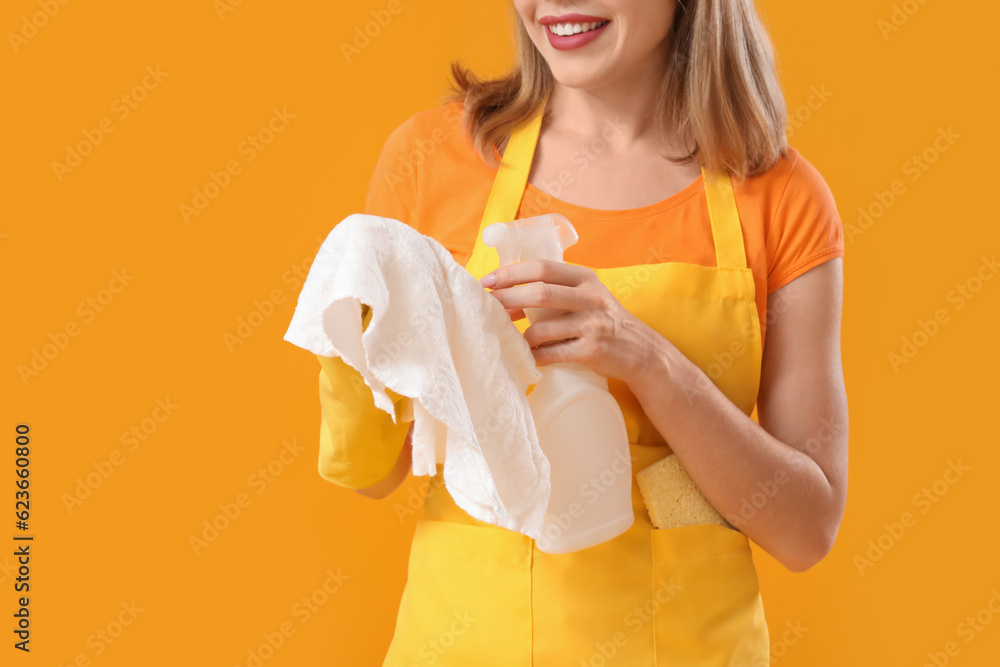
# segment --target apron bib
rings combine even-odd
[[[621,667],[679,667],[768,664],[770,652],[768,633],[748,538],[738,530],[714,524],[660,530],[652,527],[633,475],[671,452],[624,381],[609,377],[609,390],[621,406],[627,427],[632,464],[632,503],[635,520],[631,528],[613,540],[570,554],[545,554],[529,536],[479,521],[458,507],[443,485],[443,465],[431,481],[411,545],[407,583],[401,598],[394,635],[382,667],[439,666],[570,667],[612,664]],[[593,269],[601,281],[630,312],[669,340],[748,416],[753,412],[759,387],[762,347],[752,270],[747,267],[740,221],[729,176],[703,172],[718,266],[714,267],[672,262]],[[479,279],[499,266],[496,250],[483,244],[482,231],[489,223],[516,220],[543,118],[540,113],[513,132],[494,183],[466,270]],[[526,318],[514,323],[522,333],[530,326]]]

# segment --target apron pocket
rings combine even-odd
[[[410,667],[414,665],[434,665],[438,667],[477,665],[503,665],[507,667],[528,667],[531,663],[531,538],[507,529],[444,521],[418,519],[410,552],[407,582],[401,599],[394,635],[382,667]]]
[[[653,608],[655,665],[674,667],[744,666],[769,665],[770,652],[768,632],[748,538],[738,531],[715,523],[676,528],[651,530],[653,599],[658,602]]]

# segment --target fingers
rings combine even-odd
[[[576,288],[555,284],[537,282],[494,290],[490,293],[496,298],[509,310],[522,310],[526,307],[533,308],[545,308],[568,311],[574,311],[597,307],[586,295]]]
[[[563,315],[533,323],[523,333],[525,339],[531,348],[543,347],[550,344],[578,339],[592,333],[590,320],[585,314],[577,313],[568,313]]]
[[[528,307],[570,312],[605,308],[604,297],[607,290],[597,278],[595,272],[588,267],[547,260],[531,260],[504,266],[482,278],[481,283],[505,307],[514,322],[525,317],[524,308]]]
[[[596,276],[591,268],[550,260],[535,259],[503,266],[483,278],[481,282],[487,287],[494,289],[499,289],[525,283],[540,282],[569,286],[576,286]],[[489,276],[495,276],[496,280],[495,284],[489,284]]]
[[[584,344],[578,339],[571,339],[565,341],[542,345],[530,348],[535,361],[536,365],[540,367],[555,363],[578,362]]]

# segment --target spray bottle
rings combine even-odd
[[[540,367],[543,375],[527,397],[541,448],[550,462],[551,492],[538,545],[541,551],[553,554],[568,553],[600,544],[625,532],[633,523],[631,461],[626,426],[619,404],[608,390],[607,379],[580,363],[553,363]],[[578,241],[578,234],[567,218],[557,213],[492,224],[483,229],[483,244],[497,249],[500,266],[536,259],[563,261],[563,251]],[[542,308],[524,308],[525,315],[530,323],[563,315],[564,311]]]

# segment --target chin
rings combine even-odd
[[[577,89],[589,89],[601,87],[605,82],[605,76],[595,76],[592,71],[580,71],[576,69],[569,70],[565,68],[557,68],[552,70],[554,80],[559,84],[568,88]]]

